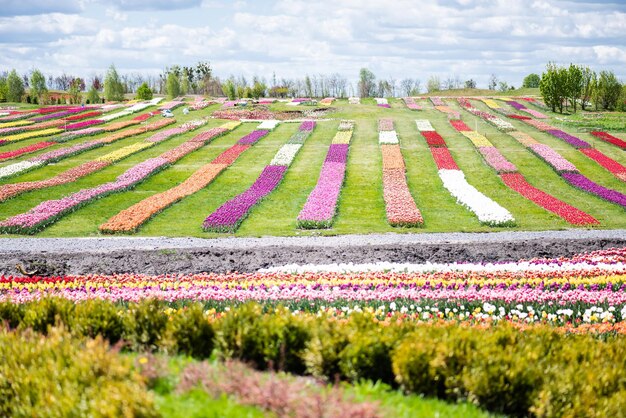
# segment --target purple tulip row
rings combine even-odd
[[[594,182],[580,173],[561,173],[562,177],[573,186],[593,194],[603,199],[626,208],[626,195],[614,190],[606,188]]]
[[[249,189],[223,204],[219,208],[206,218],[203,224],[203,229],[207,231],[222,232],[234,232],[245,218],[253,206],[259,203],[262,199],[276,188],[282,179],[287,169],[287,166],[279,165],[267,165],[255,182]]]
[[[252,145],[254,144],[260,139],[269,133],[269,130],[255,130],[241,138],[238,142],[238,144],[243,145]]]
[[[69,132],[65,132],[61,134],[57,137],[51,139],[51,141],[61,143],[76,139],[85,136],[90,136],[100,134],[105,132],[103,128],[97,127],[91,127]]]
[[[299,131],[304,131],[308,132],[312,131],[315,127],[316,126],[316,122],[311,120],[307,120],[302,122],[299,127]]]
[[[549,134],[563,140],[578,149],[585,148],[591,148],[591,145],[581,139],[567,133],[561,130],[555,129],[551,129],[546,131]]]

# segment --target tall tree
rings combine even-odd
[[[557,66],[554,62],[549,62],[546,66],[546,71],[542,74],[540,84],[540,92],[546,105],[550,107],[554,113],[558,109],[561,114],[563,111],[563,102],[566,96],[567,88],[567,71],[565,68]]]
[[[489,77],[488,88],[490,90],[495,90],[498,85],[499,79],[498,81],[498,77],[494,74],[491,74],[490,79]]]
[[[83,81],[79,78],[75,78],[70,84],[70,86],[68,90],[68,94],[70,99],[70,104],[77,104],[81,103],[82,98],[81,91],[81,85],[85,86]]]
[[[476,88],[476,84],[475,80],[471,79],[465,81],[464,86],[465,89],[474,89]]]
[[[602,108],[606,110],[612,110],[616,108],[621,94],[622,85],[616,77],[613,71],[605,71],[600,71],[597,88],[598,90],[598,99],[600,102]]]
[[[121,81],[116,69],[113,63],[109,68],[106,74],[104,81],[104,96],[107,101],[122,101],[124,98],[124,87]]]
[[[531,73],[526,76],[523,80],[522,88],[538,88],[539,86],[540,80],[540,76],[539,75],[535,73]]]
[[[232,77],[228,79],[222,84],[223,93],[227,96],[229,100],[234,100],[236,97],[236,88],[235,83]]]
[[[567,87],[566,89],[567,101],[572,104],[574,113],[576,113],[577,109],[577,100],[581,97],[583,89],[583,74],[582,67],[571,63],[567,71]]]
[[[375,75],[369,69],[365,68],[361,68],[359,75],[359,82],[358,84],[359,94],[361,98],[365,98],[370,97],[374,95],[375,85]]]
[[[153,97],[153,93],[149,86],[148,86],[147,82],[145,82],[141,84],[141,86],[137,89],[137,93],[136,98],[139,100],[151,100]]]
[[[590,101],[594,83],[593,84],[593,80],[597,77],[595,73],[589,66],[583,66],[582,69],[582,88],[580,97],[582,110],[584,111],[586,106]]]
[[[93,83],[87,94],[87,98],[86,99],[87,103],[95,104],[100,103],[101,99],[100,99],[98,91],[95,87]]]
[[[428,79],[426,88],[428,93],[436,92],[441,90],[441,82],[439,77],[437,76],[432,76]]]
[[[48,93],[48,90],[46,84],[46,79],[39,69],[35,69],[32,73],[30,79],[30,94],[32,99],[36,98],[38,103],[42,103],[42,97]]]
[[[7,101],[12,102],[21,102],[25,90],[23,80],[17,73],[14,68],[9,74],[7,78]]]
[[[166,88],[168,97],[173,98],[178,97],[181,92],[179,79],[179,75],[172,71],[168,74],[167,79],[167,84]]]

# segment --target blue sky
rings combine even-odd
[[[419,78],[424,87],[429,76],[471,78],[484,88],[491,73],[517,87],[526,73],[543,71],[546,61],[568,64],[572,62],[588,65],[595,69],[610,69],[626,82],[626,1],[582,1],[446,0],[426,1],[336,0],[228,1],[204,0],[2,0],[0,17],[0,71],[15,68],[22,73],[38,67],[47,75],[65,72],[85,77],[100,74],[113,62],[120,72],[159,73],[165,66],[192,65],[199,61],[210,61],[217,76],[258,74],[269,78],[274,71],[278,77],[292,78],[310,74],[338,72],[354,81],[361,67],[368,67],[380,78]]]

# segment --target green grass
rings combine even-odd
[[[266,413],[258,408],[239,404],[234,400],[225,396],[215,399],[202,390],[197,389],[190,392],[183,394],[170,393],[156,396],[156,404],[158,412],[165,418],[246,418],[267,417]]]
[[[472,213],[458,204],[442,186],[435,165],[424,140],[415,127],[414,119],[428,119],[446,140],[453,156],[471,184],[510,211],[517,220],[513,230],[548,230],[573,228],[556,216],[540,208],[505,186],[468,140],[451,127],[445,114],[434,110],[429,100],[421,100],[424,111],[409,111],[399,99],[390,99],[391,109],[377,108],[373,99],[366,99],[359,105],[348,105],[347,100],[337,100],[332,104],[337,111],[329,115],[332,120],[319,123],[300,151],[279,187],[252,210],[235,235],[240,236],[261,236],[328,235],[362,233],[475,231],[496,231],[505,229],[481,225]],[[247,189],[280,148],[297,129],[298,123],[284,123],[253,146],[203,190],[169,207],[149,221],[137,233],[142,236],[181,236],[218,237],[226,234],[203,232],[201,226],[203,220],[221,204]],[[145,198],[177,185],[257,126],[247,122],[235,130],[185,157],[171,167],[149,178],[131,191],[110,195],[66,216],[37,235],[44,237],[99,236],[98,226],[120,211]],[[447,99],[447,104],[461,113],[463,119],[469,126],[487,136],[500,151],[517,166],[530,183],[597,218],[601,223],[600,228],[622,228],[626,220],[624,209],[569,186],[548,166],[511,137],[460,108],[454,99]],[[296,218],[317,181],[325,155],[340,119],[353,119],[356,123],[348,159],[346,177],[338,205],[338,213],[332,228],[323,230],[301,230],[296,227]],[[377,136],[377,120],[383,117],[393,117],[406,163],[408,184],[425,221],[423,228],[397,228],[389,226],[386,219],[382,188],[381,154]],[[25,193],[0,205],[0,220],[24,212],[45,200],[56,199],[85,188],[93,187],[112,180],[129,168],[178,145],[196,135],[196,131],[163,142],[73,183]],[[576,165],[582,173],[601,185],[626,193],[626,185],[603,168],[569,145],[519,121],[511,121],[516,128],[551,146]],[[45,179],[109,152],[139,141],[152,134],[147,133],[136,137],[127,138],[10,179],[0,180],[0,184]],[[545,112],[552,117],[548,122],[585,140],[624,165],[626,161],[623,151],[588,134],[566,126],[550,112]],[[178,123],[209,115],[220,106],[215,105],[183,116],[181,107],[174,111]],[[1,147],[2,152],[38,142],[42,139],[32,139]],[[4,166],[56,148],[52,148],[0,164]],[[224,121],[209,118],[208,128],[221,125]],[[66,146],[98,138],[104,135],[70,141]],[[489,112],[485,104],[474,101],[476,107]]]

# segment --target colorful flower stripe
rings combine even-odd
[[[496,202],[479,191],[467,182],[463,172],[459,170],[439,170],[438,173],[442,181],[444,186],[457,201],[457,202],[468,209],[475,214],[481,223],[493,226],[509,226],[514,225],[515,220],[510,212]]]
[[[266,130],[270,131],[276,128],[280,122],[281,121],[275,120],[264,120],[257,128],[257,130]]]
[[[445,106],[445,104],[441,98],[439,97],[430,97],[430,100],[434,106]]]
[[[332,226],[337,209],[338,201],[345,176],[349,147],[349,138],[347,143],[341,138],[339,143],[335,143],[334,139],[329,148],[316,185],[309,195],[305,204],[297,218],[298,227],[308,229],[329,228]],[[352,131],[340,131],[336,134],[348,134],[352,135]],[[393,122],[391,122],[391,129],[393,129]]]
[[[484,103],[490,108],[495,110],[499,110],[503,108],[502,107],[498,101],[491,99],[482,99],[483,103]]]
[[[74,121],[79,120],[96,117],[102,115],[102,111],[90,111],[90,112],[78,114],[64,118],[67,121]]]
[[[83,113],[90,109],[84,108],[79,107],[77,108],[73,108],[65,110],[60,112],[50,113],[40,117],[32,118],[31,120],[36,122],[40,122],[47,121],[53,119],[57,119],[64,118],[67,116],[73,115],[79,113]]]
[[[473,106],[468,99],[463,98],[459,98],[458,103],[467,111],[485,120],[495,126],[499,130],[505,132],[511,131],[515,130],[514,126],[509,122],[502,119],[490,113],[481,111]]]
[[[516,191],[524,197],[545,209],[554,213],[569,223],[575,225],[599,225],[598,221],[590,215],[564,202],[559,200],[529,184],[520,173],[503,173],[500,176],[505,184],[510,188]]]
[[[320,100],[319,104],[322,105],[328,106],[332,104],[335,99],[334,97],[327,97],[329,98],[325,98],[321,100]]]
[[[49,142],[44,141],[37,143],[24,147],[11,151],[0,153],[0,161],[5,161],[26,154],[34,152],[39,150],[44,149],[57,144],[56,142]]]
[[[276,188],[282,179],[288,167],[285,165],[268,165],[264,169],[255,182],[249,189],[223,204],[219,208],[206,218],[203,224],[204,231],[223,232],[234,232],[245,218],[253,207]]]
[[[387,220],[391,226],[398,226],[414,227],[423,225],[423,218],[409,190],[405,172],[405,164],[399,144],[386,144],[379,142],[381,146],[383,179],[383,195],[385,204]]]
[[[447,147],[429,147],[430,151],[437,166],[438,170],[446,169],[447,170],[459,170],[459,168]]]
[[[159,157],[149,159],[132,167],[118,177],[115,181],[74,193],[58,200],[45,201],[29,211],[12,217],[0,223],[0,232],[33,234],[53,223],[66,214],[109,194],[124,191],[132,188],[137,184],[153,174],[176,162],[166,158],[168,151]],[[196,136],[204,139],[207,144],[214,138],[228,131],[220,126],[201,133]]]
[[[423,119],[415,120],[417,128],[420,132],[431,131],[435,131],[434,127],[432,125],[429,120]]]
[[[544,131],[552,130],[556,129],[552,126],[544,122],[534,119],[530,118],[532,119],[519,119],[523,122],[534,127],[539,130]]]
[[[475,147],[492,147],[493,145],[488,139],[479,133],[475,131],[459,131],[461,134],[469,139]]]
[[[608,132],[596,131],[592,131],[591,134],[600,139],[606,142],[610,143],[619,147],[623,149],[626,149],[626,141],[623,140],[607,133]]]
[[[466,125],[464,121],[463,121],[459,119],[457,120],[453,120],[449,121],[453,128],[460,132],[467,131],[473,131],[470,127]]]
[[[4,128],[17,127],[34,124],[34,121],[30,120],[19,120],[15,121],[3,123],[0,123],[0,128]]]
[[[539,119],[549,119],[547,118],[549,117],[544,114],[533,109],[530,109],[523,105],[517,102],[512,100],[507,100],[506,103],[518,110],[520,110],[530,114],[535,117]]]
[[[413,110],[419,110],[423,109],[418,105],[414,98],[410,97],[406,97],[402,99],[405,103],[408,109]]]
[[[202,227],[205,231],[234,233],[247,216],[250,210],[277,187],[297,153],[316,125],[313,121],[305,121],[300,126],[298,131],[291,137],[289,141],[280,148],[270,163],[263,171],[252,186],[242,193],[224,203],[204,220]]]
[[[256,143],[260,139],[269,133],[270,130],[266,128],[267,124],[266,126],[264,122],[258,126],[256,130],[245,136],[240,139],[238,143],[242,145],[251,145]]]
[[[399,144],[399,140],[397,134],[395,130],[390,130],[392,131],[379,131],[379,143],[382,144]]]
[[[626,167],[625,167],[616,161],[610,158],[597,149],[593,148],[587,149],[580,149],[581,152],[591,159],[595,161],[610,172],[616,177],[623,181],[626,181]]]
[[[375,100],[377,104],[378,105],[376,106],[389,108],[390,106],[387,99],[385,98],[375,98]]]
[[[495,160],[489,161],[484,151],[486,147],[477,146],[488,164],[498,171],[500,177],[504,184],[524,197],[539,206],[555,214],[571,224],[576,225],[589,225],[600,224],[596,219],[584,212],[536,188],[528,183],[524,177],[520,174],[512,163],[505,165],[509,170],[504,170],[506,159],[498,150],[499,157]],[[514,138],[549,164],[560,174],[567,172],[577,171],[575,166],[547,146],[540,144],[528,135],[518,131],[507,131],[506,133]],[[474,131],[463,131],[464,127],[451,123],[463,135],[470,137]],[[471,140],[475,144],[483,141]]]
[[[573,146],[588,157],[593,160],[606,169],[617,178],[623,181],[626,181],[626,167],[606,155],[600,151],[592,148],[590,144],[577,137],[538,121],[532,120],[525,120],[523,121],[542,130],[551,135],[563,140]],[[589,187],[588,190],[601,190],[596,187]]]
[[[73,182],[79,179],[102,169],[116,162],[133,154],[156,144],[156,142],[146,141],[133,144],[122,148],[98,158],[94,161],[87,162],[58,174],[54,177],[44,180],[0,185],[0,201],[4,201],[17,195],[32,190],[37,190],[45,188]],[[105,143],[99,140],[94,140],[45,154],[45,158],[42,163],[47,163],[98,147],[105,145]],[[202,122],[183,124],[187,128],[183,132],[194,129],[204,123]],[[170,138],[181,133],[180,128],[174,128],[173,131],[167,138]],[[161,141],[165,140],[166,138],[162,138]]]
[[[23,132],[19,134],[6,136],[2,139],[7,142],[15,142],[24,140],[32,138],[50,136],[62,132],[62,130],[55,128],[49,128],[47,129]]]
[[[562,177],[572,185],[608,201],[619,205],[626,208],[626,195],[623,194],[615,190],[609,189],[597,184],[580,173],[562,173]]]
[[[103,124],[105,123],[105,120],[101,119],[90,119],[92,120],[88,120],[75,123],[64,126],[64,129],[67,131],[77,130],[86,128],[91,126]]]
[[[424,136],[429,147],[447,147],[447,145],[444,139],[437,132],[433,131],[424,131],[420,133]]]
[[[381,131],[394,131],[394,124],[392,119],[388,118],[381,118],[383,119],[379,119],[378,126],[379,133]]]
[[[99,134],[104,133],[104,129],[100,128],[91,127],[70,132],[65,132],[56,137],[55,137],[50,140],[59,143],[65,142],[85,136],[91,136]]]
[[[550,147],[546,145],[538,143],[528,144],[527,148],[542,159],[547,163],[553,167],[558,173],[567,172],[578,172],[578,169],[574,165],[559,154]]]
[[[443,106],[435,106],[435,109],[443,113],[447,114],[449,119],[453,120],[460,119],[460,113],[446,105],[441,105]]]
[[[507,117],[520,120],[531,120],[532,118],[528,116],[519,115],[509,114],[508,113]]]
[[[483,157],[485,162],[491,167],[498,173],[509,173],[518,171],[517,167],[503,156],[498,149],[492,146],[487,146],[485,147],[478,147],[478,150]]]

